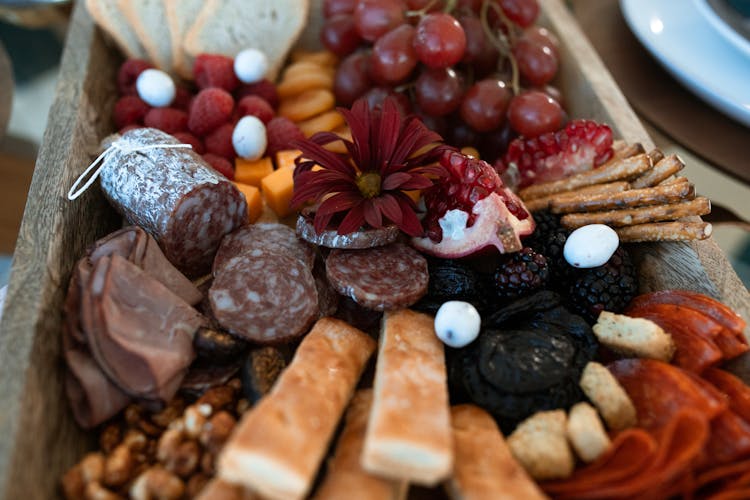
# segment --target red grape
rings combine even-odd
[[[464,54],[466,43],[466,37],[463,29],[459,23],[453,16],[443,13],[431,13],[424,16],[418,23],[414,43],[414,47],[420,61],[427,66],[433,68],[447,68],[459,62]]]
[[[367,92],[372,86],[369,76],[369,55],[365,52],[355,52],[344,59],[340,64],[336,72],[334,87],[334,94],[338,103],[345,106],[349,106],[358,98]]]
[[[477,132],[487,132],[497,129],[504,121],[507,108],[512,96],[504,81],[493,78],[488,78],[475,83],[466,93],[460,109],[461,118]]]
[[[330,51],[339,56],[345,56],[353,52],[359,46],[361,39],[355,27],[353,16],[346,14],[339,14],[326,20],[321,31],[321,41]]]
[[[323,14],[325,18],[332,17],[339,14],[352,14],[356,6],[357,0],[324,0],[323,5]]]
[[[418,11],[430,5],[428,12],[438,11],[443,9],[444,5],[442,0],[406,0],[406,2],[408,9],[414,11]]]
[[[520,74],[524,80],[533,86],[540,86],[545,84],[552,80],[557,73],[558,65],[557,57],[549,47],[538,45],[527,38],[521,37],[516,42],[512,50],[517,62]]]
[[[552,132],[559,129],[563,120],[563,110],[559,104],[545,93],[538,91],[529,91],[516,96],[511,100],[508,110],[508,118],[512,128],[520,134],[526,137],[534,137],[547,132]]]
[[[374,45],[371,60],[371,75],[376,82],[383,83],[397,83],[407,78],[416,66],[418,61],[413,46],[415,30],[411,25],[403,24],[379,38]]]
[[[485,45],[489,43],[486,39],[481,22],[475,15],[462,15],[457,18],[464,31],[466,40],[465,51],[461,62],[472,63],[480,58],[485,49]]]
[[[546,85],[533,90],[538,90],[543,92],[559,103],[564,109],[565,105],[563,97],[561,90],[557,87],[550,85]]]
[[[363,95],[371,109],[379,109],[384,101],[388,97],[394,98],[398,108],[402,115],[407,115],[411,113],[411,103],[406,95],[386,87],[373,87]]]
[[[448,119],[444,116],[437,116],[431,115],[418,108],[416,108],[413,113],[431,130],[437,133],[444,138],[448,129]]]
[[[534,22],[538,15],[539,11],[539,6],[536,0],[496,0],[507,17],[513,22],[519,26],[524,28],[530,26]]]
[[[538,45],[549,47],[559,60],[560,48],[560,43],[558,38],[546,28],[536,25],[532,25],[524,30],[522,37],[531,41],[532,41]]]
[[[425,68],[415,82],[415,94],[417,103],[421,110],[428,114],[435,116],[443,116],[452,112],[460,105],[463,92],[461,79],[452,68],[431,69]]]
[[[370,42],[373,42],[386,33],[405,22],[405,6],[403,2],[399,0],[360,0],[355,9],[354,14],[354,21],[358,32],[362,38]]]
[[[483,0],[457,0],[456,11],[461,11],[466,13],[471,12],[478,14],[480,12]]]
[[[449,128],[449,144],[456,147],[461,148],[467,146],[475,147],[479,139],[479,134],[466,124],[456,119],[457,123]]]

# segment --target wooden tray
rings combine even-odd
[[[57,93],[36,167],[16,248],[5,309],[0,326],[0,493],[2,499],[46,499],[58,496],[59,476],[92,445],[93,437],[82,432],[74,422],[63,391],[63,362],[60,353],[61,310],[71,269],[89,244],[117,227],[120,220],[97,189],[91,189],[75,202],[67,202],[66,194],[73,181],[89,163],[100,139],[111,131],[111,110],[116,95],[115,76],[121,57],[107,45],[83,6],[84,2],[77,2],[64,51]],[[610,123],[617,136],[652,147],[652,142],[592,48],[561,0],[542,0],[542,22],[561,35],[563,62],[559,82],[572,114]],[[711,240],[690,244],[644,244],[637,249],[644,291],[665,288],[685,288],[700,291],[721,299],[750,320],[750,296],[715,243]],[[738,362],[738,371],[750,363]]]

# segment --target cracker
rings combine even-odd
[[[585,402],[579,402],[570,409],[567,422],[566,431],[567,436],[570,443],[577,456],[585,463],[591,463],[601,456],[610,446],[611,442],[605,430],[597,412],[591,405]]]
[[[591,361],[587,364],[583,371],[579,384],[585,395],[596,407],[610,430],[619,431],[636,425],[637,421],[636,409],[627,393],[617,380],[606,367],[599,363]]]
[[[674,354],[675,346],[672,337],[654,322],[644,318],[635,318],[602,310],[592,330],[601,344],[614,351],[629,356],[653,359],[669,362]]]
[[[576,464],[566,436],[566,425],[567,417],[564,410],[553,410],[555,411],[538,412],[520,423],[508,438],[507,443],[514,456],[531,476],[537,480],[560,479],[570,477]]]

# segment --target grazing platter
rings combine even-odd
[[[729,421],[723,438],[746,437],[743,409],[727,404],[725,395],[748,396],[739,380],[750,381],[746,321],[750,319],[750,296],[700,218],[711,206],[679,172],[682,160],[658,151],[561,0],[540,0],[537,23],[554,34],[560,65],[553,82],[563,94],[568,125],[541,132],[514,118],[515,132],[609,138],[595,166],[554,174],[524,165],[524,153],[539,144],[512,140],[498,168],[479,160],[477,149],[436,147],[434,132],[401,114],[396,99],[381,96],[378,108],[351,97],[348,111],[333,110],[334,57],[319,48],[318,35],[336,15],[323,10],[336,2],[312,2],[302,21],[284,20],[296,36],[272,42],[279,52],[261,73],[277,79],[278,103],[269,111],[261,89],[239,97],[236,89],[255,84],[256,53],[235,54],[231,84],[217,68],[228,60],[201,54],[214,19],[201,10],[183,45],[196,64],[155,49],[124,55],[103,33],[114,29],[95,1],[78,2],[73,12],[57,91],[29,194],[0,325],[0,495],[5,498],[152,497],[163,486],[165,498],[302,498],[312,492],[326,499],[364,484],[380,498],[443,494],[457,499],[479,487],[509,488],[523,498],[579,498],[613,486],[586,463],[618,471],[617,459],[659,450],[676,455],[667,465],[646,460],[630,469],[628,493],[667,496],[683,492],[688,479],[699,478],[704,489],[721,487],[703,471],[733,481],[750,448],[726,456],[709,446],[710,425]],[[140,54],[184,77],[195,74],[196,96],[173,91],[163,107],[164,73],[132,61]],[[438,27],[445,21],[426,1],[392,37],[430,35],[429,16]],[[530,377],[494,366],[512,364],[531,341],[550,355]],[[671,413],[641,393],[652,383],[692,402],[700,410]],[[463,199],[447,178],[474,188],[468,170],[490,179],[489,194],[446,208],[442,200]],[[326,203],[342,193],[330,188],[333,173],[347,175],[368,204]],[[407,171],[373,170],[367,142],[387,148]],[[486,255],[462,268],[464,260],[487,248],[511,256],[485,273]],[[581,269],[554,268],[538,255],[564,232],[555,257]],[[489,119],[468,104],[454,114],[479,131]],[[421,107],[442,110],[421,81],[413,89]],[[682,463],[673,445],[683,433],[692,435],[689,461]],[[427,42],[414,45],[420,64],[438,66]],[[126,11],[140,37],[149,30],[132,5]],[[552,278],[571,285],[566,292],[535,288]],[[322,463],[352,474],[359,483],[346,483],[347,475],[318,473]],[[481,294],[486,274],[493,277],[492,306]],[[388,66],[383,57],[378,78],[413,69]],[[603,282],[615,292],[584,304]],[[101,188],[84,183],[86,165],[99,176]],[[543,93],[503,89],[501,100]],[[487,1],[477,3],[479,26],[488,19]],[[515,265],[534,272],[514,285]],[[479,448],[491,450],[482,459],[496,468],[475,465]],[[515,383],[529,386],[505,393],[496,387]],[[583,290],[580,302],[566,299],[569,290]],[[273,126],[276,112],[294,126]],[[314,80],[330,90],[298,88]],[[326,46],[344,50],[329,31]],[[711,342],[678,324],[677,315]],[[512,179],[510,164],[520,165],[520,181]],[[643,410],[657,407],[661,413],[646,420]],[[341,129],[340,136],[313,133]],[[210,212],[211,227],[199,222]],[[493,472],[507,465],[508,477]]]

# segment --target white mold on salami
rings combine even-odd
[[[390,225],[382,228],[373,229],[373,228],[360,230],[349,234],[341,235],[335,230],[325,230],[319,233],[315,229],[313,225],[313,217],[309,214],[302,214],[297,218],[296,230],[299,237],[312,244],[334,249],[364,249],[387,245],[396,241],[401,233],[398,227],[394,225]]]
[[[233,184],[214,170],[189,148],[153,148],[137,151],[117,149],[108,155],[100,175],[102,189],[113,206],[132,224],[139,225],[156,239],[168,260],[188,276],[195,277],[208,271],[219,244],[225,235],[246,222],[247,205],[244,197]],[[120,140],[132,144],[134,149],[139,146],[161,144],[180,144],[175,138],[156,129],[140,128],[125,133]]]
[[[401,243],[363,250],[332,250],[326,261],[326,272],[329,281],[337,292],[350,298],[360,305],[372,310],[383,311],[404,308],[416,303],[427,291],[429,277],[426,259],[414,249]]]

